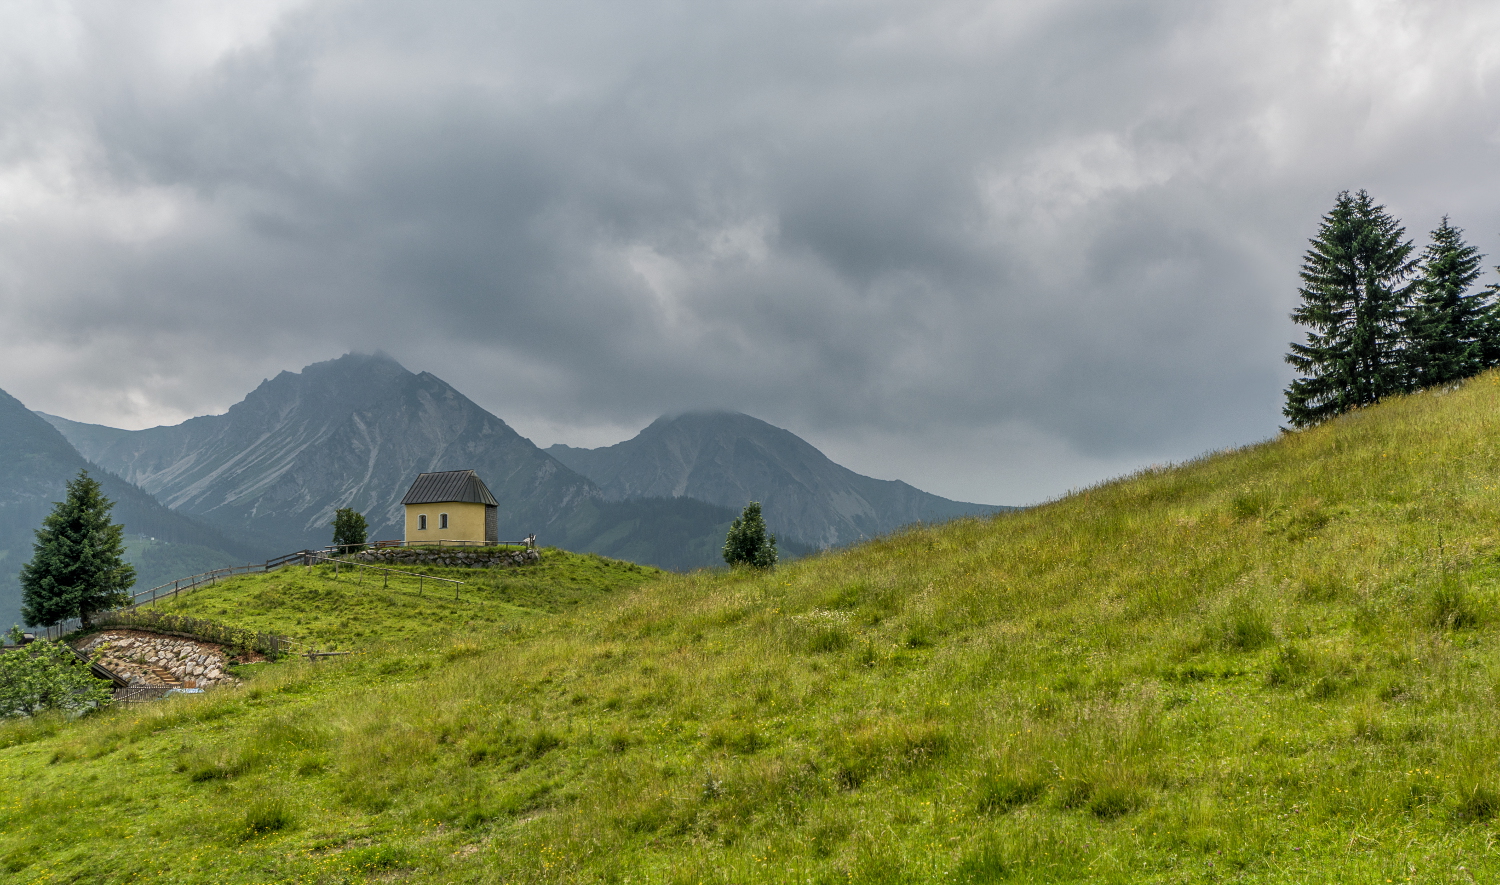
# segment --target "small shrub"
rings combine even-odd
[[[889,723],[876,728],[862,728],[849,734],[837,735],[831,748],[833,763],[831,769],[834,783],[839,789],[848,790],[856,789],[871,778],[883,772],[892,774],[921,768],[946,755],[951,748],[951,737],[946,729],[934,723]]]
[[[1352,740],[1379,743],[1386,739],[1385,721],[1384,717],[1376,706],[1367,703],[1359,706],[1349,714],[1349,722]]]
[[[846,613],[819,609],[795,616],[788,622],[786,635],[788,643],[793,649],[807,653],[822,654],[842,651],[853,643],[847,628],[848,617]]]
[[[179,752],[175,768],[178,772],[186,774],[191,782],[202,783],[219,779],[229,779],[243,772],[241,765],[243,757],[237,758],[231,761],[223,750],[213,750],[191,747],[184,747]]]
[[[1277,512],[1270,517],[1268,529],[1272,534],[1280,535],[1292,542],[1299,542],[1310,538],[1329,524],[1333,518],[1333,514],[1324,509],[1320,501],[1309,500],[1300,502],[1287,510]]]

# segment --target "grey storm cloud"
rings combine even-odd
[[[539,442],[612,443],[662,413],[706,405],[739,409],[793,429],[853,468],[965,499],[1021,504],[1127,469],[1275,434],[1301,253],[1338,190],[1365,187],[1403,219],[1418,242],[1447,213],[1484,252],[1499,252],[1500,8],[1488,2],[840,2],[668,3],[9,3],[0,18],[0,386],[35,408],[97,422],[139,427],[226,408],[265,376],[350,351],[384,349],[415,370],[432,370]]]

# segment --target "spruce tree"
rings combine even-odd
[[[1481,368],[1485,369],[1500,366],[1500,283],[1492,283],[1484,288],[1484,311],[1477,322],[1480,351]],[[1495,269],[1500,272],[1500,265]]]
[[[1308,426],[1352,408],[1372,404],[1405,388],[1405,365],[1401,351],[1403,314],[1415,263],[1410,257],[1413,247],[1400,224],[1362,190],[1356,194],[1340,193],[1332,210],[1325,217],[1303,260],[1301,302],[1292,314],[1292,320],[1309,328],[1306,343],[1293,343],[1285,359],[1301,374],[1287,389],[1284,413],[1295,427]]]
[[[1494,310],[1487,291],[1469,292],[1481,273],[1482,254],[1462,240],[1462,230],[1451,226],[1445,216],[1440,226],[1431,233],[1431,239],[1420,260],[1420,272],[1415,283],[1415,297],[1406,321],[1408,378],[1409,387],[1416,389],[1472,377],[1485,367],[1487,345],[1494,334]]]
[[[727,535],[723,551],[724,560],[732,567],[744,567],[767,569],[774,567],[778,558],[775,535],[767,536],[766,527],[761,511],[761,505],[757,502],[750,502],[744,509],[741,516],[734,520]]]
[[[124,560],[123,526],[110,524],[110,511],[114,504],[102,494],[100,484],[83,471],[67,484],[65,500],[57,503],[36,533],[32,559],[19,571],[23,597],[22,615],[28,624],[50,626],[76,616],[87,624],[92,614],[129,602],[128,590],[135,580],[135,569]]]

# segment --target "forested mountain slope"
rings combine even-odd
[[[172,579],[153,565],[184,562],[222,565],[266,556],[256,545],[238,542],[165,507],[146,492],[91,464],[55,429],[6,392],[0,390],[0,630],[20,621],[20,588],[16,578],[21,566],[31,558],[35,531],[65,493],[65,485],[83,469],[91,470],[108,498],[116,503],[111,515],[116,523],[124,524],[127,535],[157,539],[137,569],[139,584]]]

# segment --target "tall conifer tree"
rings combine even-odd
[[[1462,230],[1451,226],[1445,216],[1433,233],[1420,261],[1421,269],[1415,284],[1415,297],[1407,318],[1407,357],[1409,386],[1418,389],[1474,376],[1485,367],[1486,346],[1494,334],[1494,310],[1487,291],[1470,292],[1471,288],[1480,275],[1482,255],[1463,241]]]
[[[86,624],[92,614],[129,601],[127,591],[135,581],[135,569],[124,561],[123,526],[110,524],[111,501],[102,494],[100,484],[82,470],[67,486],[65,500],[58,503],[37,531],[33,558],[21,568],[20,581],[23,593],[22,615],[28,624],[49,626],[77,616]]]
[[[1485,308],[1484,313],[1478,322],[1480,339],[1481,367],[1486,369],[1500,366],[1500,283],[1492,283],[1484,288]],[[1500,271],[1500,266],[1496,266],[1495,270]]]
[[[1362,190],[1356,194],[1340,193],[1332,210],[1325,217],[1305,256],[1301,274],[1301,302],[1292,314],[1293,320],[1309,328],[1306,343],[1293,343],[1285,359],[1301,374],[1287,389],[1284,413],[1295,427],[1310,425],[1355,407],[1372,404],[1404,388],[1404,362],[1401,351],[1403,309],[1409,299],[1408,280],[1416,264],[1410,257],[1413,247],[1400,224]]]

